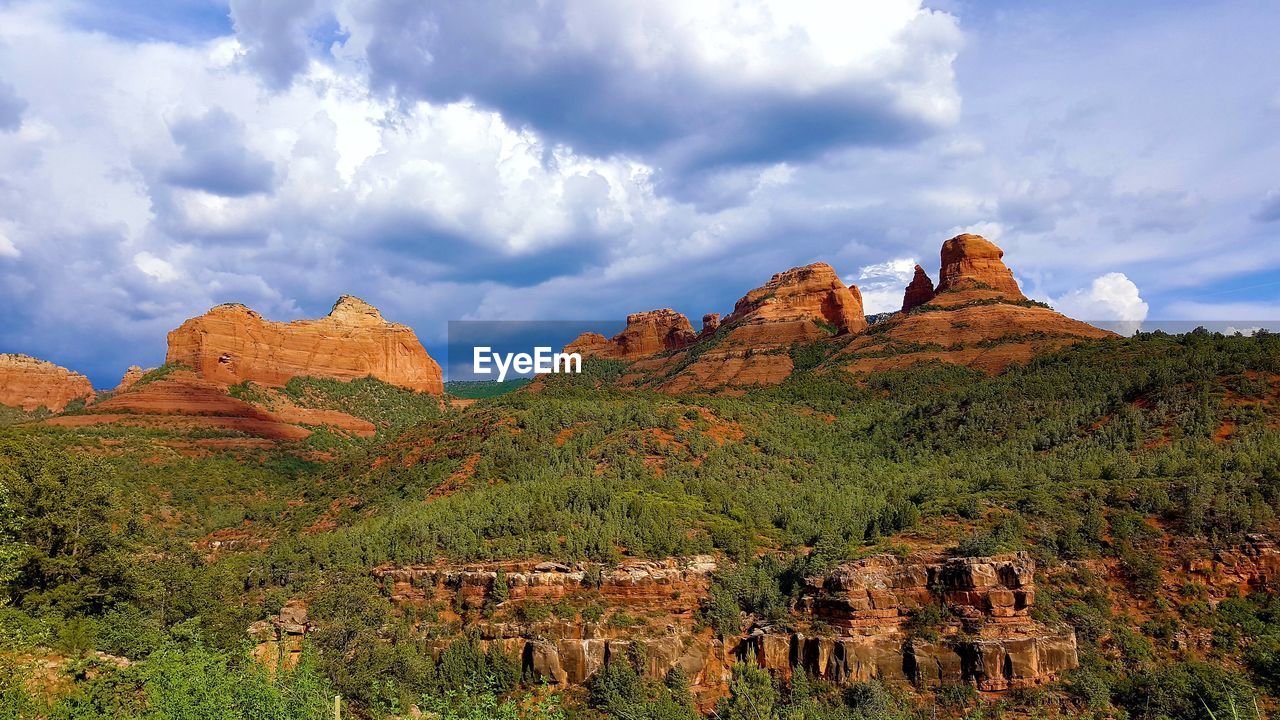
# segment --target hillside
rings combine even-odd
[[[724,396],[628,387],[628,360],[592,359],[583,376],[550,376],[523,390],[452,408],[376,381],[292,381],[281,389],[238,384],[224,396],[270,413],[292,405],[344,414],[377,428],[371,436],[330,430],[300,438],[252,442],[241,428],[137,423],[30,423],[0,428],[6,606],[0,609],[3,659],[15,680],[0,680],[0,699],[32,716],[126,717],[160,708],[173,687],[221,688],[238,703],[281,703],[293,717],[308,717],[339,691],[356,717],[405,716],[412,706],[450,718],[460,705],[496,718],[505,702],[521,703],[525,717],[687,717],[716,710],[720,717],[959,717],[998,712],[1067,717],[1194,718],[1273,706],[1280,691],[1277,520],[1280,497],[1280,340],[1196,334],[1099,338],[1055,350],[995,374],[941,361],[851,374],[827,337],[795,341],[783,351],[796,370],[779,383]],[[120,394],[181,379],[181,369]],[[296,669],[267,676],[259,664]],[[243,659],[247,640],[258,663]]]

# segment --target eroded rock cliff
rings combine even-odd
[[[565,348],[566,352],[579,352],[585,357],[632,360],[686,347],[697,338],[687,317],[671,309],[667,308],[628,315],[625,329],[611,338],[606,338],[598,333],[585,333]]]
[[[247,380],[267,386],[282,386],[295,376],[309,376],[347,380],[370,376],[401,387],[438,395],[444,393],[441,367],[430,357],[409,327],[385,321],[376,308],[353,296],[344,296],[337,301],[328,316],[315,320],[274,322],[263,319],[257,312],[238,304],[220,305],[169,333],[168,363],[185,364],[205,379],[229,385]]]
[[[962,234],[945,241],[941,250],[941,266],[937,294],[974,289],[990,289],[1012,300],[1021,300],[1025,298],[1011,272],[1003,261],[1003,250],[982,236],[971,234]]]
[[[806,579],[785,627],[754,623],[743,634],[720,639],[705,624],[701,613],[708,603],[716,561],[711,555],[658,561],[634,560],[606,570],[582,564],[512,563],[469,566],[423,565],[376,568],[375,573],[395,603],[406,608],[433,608],[434,620],[420,624],[419,630],[430,636],[434,624],[464,622],[478,632],[484,647],[495,646],[520,661],[527,676],[555,684],[580,684],[611,662],[642,657],[644,674],[659,679],[674,667],[683,670],[700,698],[713,698],[725,692],[733,662],[754,662],[785,679],[797,666],[838,684],[874,679],[908,682],[927,688],[943,683],[966,682],[989,692],[1046,683],[1077,664],[1075,638],[1071,629],[1045,626],[1029,617],[1035,591],[1033,561],[1025,553],[982,558],[876,556],[840,565],[828,573]],[[940,607],[940,621],[926,632],[908,625],[910,619],[930,604]],[[453,639],[438,640],[440,652]],[[280,642],[279,632],[268,641]]]
[[[19,354],[0,354],[0,405],[15,407],[30,412],[42,407],[54,412],[61,412],[71,402],[77,400],[91,401],[95,395],[92,385],[85,376],[49,362]]]

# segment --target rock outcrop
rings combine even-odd
[[[914,309],[931,301],[935,295],[935,289],[932,281],[920,265],[915,265],[913,278],[905,289],[902,312],[907,313]]]
[[[941,251],[941,281],[930,297],[928,278],[919,266],[904,296],[904,311],[876,325],[874,331],[859,335],[836,355],[836,364],[856,374],[903,368],[920,362],[935,361],[964,365],[993,374],[1041,355],[1083,340],[1111,337],[1115,334],[1061,315],[1045,305],[1028,300],[1020,290],[1010,270],[1003,264],[1003,251],[987,239],[966,233],[945,241]]]
[[[71,402],[77,400],[91,401],[95,395],[92,385],[85,376],[49,362],[19,354],[0,354],[0,404],[21,409],[28,412],[43,408],[53,412],[61,412]]]
[[[794,369],[788,352],[792,345],[862,331],[867,325],[858,288],[844,285],[829,264],[816,263],[775,274],[766,284],[747,293],[735,305],[734,311],[722,320],[717,313],[704,314],[702,330],[695,335],[685,316],[666,310],[628,316],[628,329],[609,340],[596,333],[585,333],[565,348],[589,356],[626,360],[632,363],[622,382],[648,385],[667,392],[720,390],[781,383]]]
[[[251,624],[248,629],[249,636],[258,643],[251,654],[256,661],[273,670],[280,669],[293,669],[300,663],[304,648],[304,637],[312,628],[308,620],[308,610],[305,603],[297,599],[292,599],[285,603],[280,612],[268,619]]]
[[[777,273],[764,285],[749,292],[735,304],[734,310],[723,322],[727,325],[768,325],[799,323],[824,323],[839,333],[858,332],[866,327],[861,295],[856,286],[846,287],[829,264],[819,262]]]
[[[148,372],[135,364],[127,369],[118,385],[113,389],[112,393],[121,393],[130,389],[139,380]]]
[[[941,248],[940,282],[936,288],[920,265],[904,293],[903,312],[884,314],[870,330],[857,286],[845,286],[829,264],[815,263],[776,274],[766,284],[747,293],[723,321],[714,314],[705,315],[702,330],[695,336],[684,317],[666,310],[629,317],[628,330],[610,340],[592,332],[582,335],[566,349],[631,363],[618,382],[670,392],[742,392],[746,387],[782,383],[795,369],[792,348],[825,343],[805,356],[814,371],[837,368],[859,373],[898,369],[929,360],[958,364],[993,373],[1083,340],[1113,337],[1112,333],[1069,318],[1024,297],[998,246],[977,235],[963,234],[946,241]],[[676,319],[665,324],[652,320],[639,324],[637,318],[668,312]]]
[[[439,395],[444,392],[441,368],[427,353],[410,327],[385,321],[376,308],[353,296],[342,296],[326,318],[279,323],[265,320],[257,312],[238,304],[220,305],[169,333],[168,363],[187,365],[205,379],[228,385],[248,380],[265,386],[282,386],[295,376],[306,376],[350,380],[370,376],[407,389]]]
[[[686,347],[697,338],[687,317],[671,309],[667,308],[630,314],[627,318],[626,328],[615,336],[607,339],[598,333],[585,333],[565,347],[565,352],[577,352],[586,357],[632,360]]]
[[[1003,251],[993,243],[979,235],[961,234],[946,241],[941,248],[941,266],[937,294],[966,290],[980,289],[991,290],[1013,300],[1024,300],[1025,298],[1011,272],[1003,262]]]
[[[702,700],[724,694],[734,661],[753,662],[786,679],[797,666],[840,685],[874,679],[914,683],[927,688],[946,683],[967,683],[991,692],[1043,684],[1078,664],[1074,632],[1065,627],[1048,627],[1029,617],[1034,597],[1034,562],[1024,553],[981,558],[875,556],[839,566],[827,574],[806,579],[784,629],[757,624],[742,635],[718,640],[698,619],[708,600],[715,560],[709,556],[653,561],[630,561],[610,570],[547,562],[473,566],[424,565],[376,568],[375,574],[399,605],[453,608],[436,616],[439,623],[465,621],[479,633],[482,643],[519,659],[526,675],[554,684],[580,684],[612,662],[642,658],[644,674],[659,679],[674,667],[682,670]],[[937,628],[912,629],[907,621],[928,604],[943,608]],[[425,623],[419,631],[430,635],[433,626]],[[436,649],[443,652],[449,641],[441,640]]]

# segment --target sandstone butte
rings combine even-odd
[[[937,289],[937,294],[972,289],[988,289],[996,292],[1011,300],[1026,300],[1009,269],[1003,263],[1003,251],[993,243],[981,236],[970,234],[961,234],[946,241],[941,248],[940,280]]]
[[[54,412],[62,411],[73,400],[91,401],[95,397],[95,392],[89,380],[84,376],[49,362],[18,354],[0,354],[0,405],[15,407],[30,412],[42,407]]]
[[[852,340],[837,357],[838,363],[851,372],[872,372],[906,367],[913,364],[933,360],[969,366],[990,373],[1001,372],[1008,367],[1081,340],[1113,337],[1112,333],[1062,315],[1045,306],[1028,301],[1003,260],[1003,251],[990,241],[978,235],[962,234],[944,242],[940,255],[940,280],[936,289],[927,299],[924,291],[932,285],[920,266],[904,294],[903,311],[883,322],[874,334],[865,334]]]
[[[566,347],[566,352],[578,352],[586,356],[611,359],[634,359],[684,347],[692,343],[697,338],[687,317],[668,308],[630,314],[627,318],[625,329],[611,338],[606,338],[598,333],[584,333]]]
[[[201,316],[188,320],[168,335],[167,363],[187,365],[201,378],[226,385],[247,381],[278,388],[296,376],[310,376],[348,381],[370,376],[396,386],[437,395],[443,394],[442,368],[429,356],[410,327],[386,321],[374,306],[347,294],[337,301],[328,316],[319,319],[276,322],[266,320],[256,312],[240,304],[221,304]]]
[[[1025,297],[997,245],[979,235],[963,234],[947,240],[941,247],[938,286],[919,265],[904,293],[903,308],[868,332],[859,289],[842,283],[830,265],[817,263],[775,274],[768,283],[747,293],[723,320],[713,313],[705,316],[702,331],[694,335],[685,316],[668,310],[630,315],[627,330],[611,339],[590,332],[567,347],[586,356],[624,360],[631,363],[621,381],[671,392],[720,390],[734,392],[745,386],[775,384],[784,381],[794,369],[789,350],[794,344],[827,341],[842,344],[827,363],[856,373],[898,368],[932,360],[961,364],[992,373],[1082,339],[1108,338],[1114,334],[1066,317]]]
[[[565,348],[585,356],[632,361],[630,373],[624,376],[623,382],[648,383],[668,392],[779,383],[794,369],[786,349],[796,342],[810,342],[835,335],[860,332],[866,325],[860,293],[856,287],[846,287],[829,264],[816,263],[775,274],[766,284],[749,292],[736,303],[733,312],[723,319],[711,312],[703,317],[703,329],[695,335],[687,318],[669,309],[628,316],[628,328],[610,340],[593,333],[584,334]],[[690,354],[690,346],[705,342],[708,346],[694,356]]]

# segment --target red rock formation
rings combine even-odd
[[[861,295],[856,286],[845,287],[831,266],[825,263],[815,263],[776,274],[764,286],[754,289],[736,303],[734,310],[724,321],[725,325],[809,322],[823,322],[841,333],[859,332],[867,326],[863,312]]]
[[[692,343],[696,337],[687,316],[668,308],[631,314],[627,318],[626,328],[609,340],[597,333],[584,333],[566,347],[565,352],[577,352],[585,356],[614,359],[635,359],[685,347]]]
[[[943,305],[951,296],[940,296],[932,302],[921,306],[913,313],[892,318],[877,325],[878,333],[858,335],[836,358],[850,372],[873,372],[907,367],[917,363],[934,360],[968,366],[992,374],[1001,372],[1011,365],[1025,363],[1037,356],[1083,340],[1114,337],[1113,333],[1064,316],[1044,307],[1010,304],[979,299],[973,305]]]
[[[370,376],[401,387],[438,395],[444,393],[441,367],[427,354],[411,328],[384,320],[376,308],[353,296],[342,296],[326,318],[288,322],[270,322],[248,308],[237,304],[219,305],[200,317],[189,320],[169,334],[168,363],[186,364],[204,378],[228,385],[247,380],[269,386],[283,386],[291,377],[306,376],[351,380]]]
[[[698,337],[705,337],[715,333],[721,324],[721,315],[718,313],[708,313],[703,315],[702,328]]]
[[[669,373],[671,365],[680,366],[679,370],[662,381],[657,388],[671,393],[781,383],[794,370],[788,350],[793,344],[815,342],[836,335],[860,332],[867,324],[863,312],[861,295],[856,286],[845,287],[830,265],[815,263],[776,274],[764,285],[749,292],[735,304],[734,312],[723,320],[710,346],[701,350],[692,363],[679,353],[663,366],[650,368],[643,362],[635,364],[638,370],[653,374]]]
[[[906,288],[902,308],[903,313],[909,312],[915,308],[931,301],[934,297],[935,293],[932,281],[920,265],[915,265],[914,276]]]
[[[369,422],[338,411],[300,408],[280,397],[270,410],[228,395],[226,385],[199,377],[192,372],[179,370],[142,385],[134,383],[126,390],[116,392],[109,398],[92,406],[87,414],[54,418],[45,422],[50,425],[75,427],[102,424],[119,424],[184,432],[199,429],[229,430],[269,440],[301,440],[313,433],[307,426],[325,426],[363,437],[373,436],[376,428]]]
[[[73,400],[91,401],[95,393],[90,381],[84,376],[48,362],[21,354],[0,354],[0,405],[16,407],[29,412],[42,407],[54,412],[62,411]]]
[[[1003,251],[993,243],[980,236],[971,234],[962,234],[946,241],[941,248],[941,268],[937,294],[970,289],[990,289],[1012,300],[1024,300],[1025,298],[1011,272],[1002,261]]]
[[[593,574],[586,566],[531,562],[467,567],[432,565],[376,568],[375,577],[390,587],[394,603],[451,607],[465,614],[485,644],[521,659],[525,674],[556,684],[580,684],[605,666],[641,648],[645,675],[661,679],[672,667],[682,669],[702,701],[724,693],[733,659],[753,662],[785,678],[797,665],[837,684],[880,679],[933,687],[943,683],[971,683],[988,692],[1043,684],[1078,664],[1074,632],[1065,627],[1048,627],[1032,619],[1034,563],[1025,553],[979,558],[875,556],[839,566],[829,573],[807,579],[784,631],[765,625],[721,642],[699,624],[699,609],[707,600],[715,561],[709,556],[659,561],[633,561]],[[517,608],[552,601],[571,608],[602,602],[607,606],[603,618],[566,617],[521,621]],[[905,626],[914,611],[933,602],[949,606],[952,619],[944,621],[935,640],[914,639]],[[505,583],[505,598],[489,619],[476,619],[477,610],[492,600],[495,583]],[[607,620],[619,612],[635,618],[662,618],[623,628]],[[440,622],[454,621],[456,614],[447,614]],[[440,651],[449,639],[436,642]]]
[[[919,267],[904,300],[904,312],[877,324],[877,332],[860,335],[847,345],[836,358],[845,369],[857,373],[896,369],[931,360],[964,365],[995,374],[1011,366],[1082,340],[1115,337],[1113,333],[1067,317],[1026,299],[1002,259],[1003,251],[978,235],[960,235],[943,243],[941,281],[933,297],[922,303],[928,279]]]
[[[134,365],[129,367],[123,375],[121,380],[112,392],[115,393],[121,393],[126,391],[132,387],[147,371],[138,366]]]

